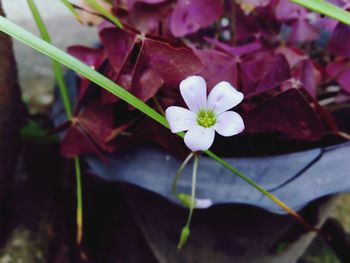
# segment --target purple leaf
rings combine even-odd
[[[241,67],[241,75],[243,87],[243,90],[246,96],[251,96],[268,90],[276,87],[286,80],[291,79],[291,74],[289,66],[287,61],[282,54],[274,54],[270,52],[259,52],[247,57],[242,60]]]
[[[74,45],[67,48],[67,52],[71,55],[75,57],[86,64],[96,69],[101,65],[105,58],[104,51],[100,49],[87,47],[78,45]]]
[[[346,92],[350,93],[350,63],[347,61],[343,60],[339,60],[328,64],[326,69],[328,74],[331,76],[329,77],[335,78],[339,84]]]
[[[291,69],[292,69],[301,61],[308,58],[309,57],[300,50],[294,47],[282,46],[279,47],[275,49],[275,51],[276,54],[283,54],[285,58],[286,58]]]
[[[133,33],[117,28],[105,28],[100,31],[100,38],[103,45],[108,58],[111,64],[114,68],[117,73],[119,73],[126,62],[135,44],[137,39],[137,35]]]
[[[262,48],[262,47],[261,43],[257,42],[250,43],[238,46],[231,46],[221,42],[215,39],[207,38],[205,38],[206,41],[211,44],[216,48],[234,56],[238,57],[246,55],[254,52]]]
[[[314,66],[313,62],[309,59],[305,59],[305,60],[299,62],[292,73],[294,77],[302,83],[306,91],[314,98],[316,98],[316,89],[317,87],[320,83],[322,79],[320,71]]]
[[[201,28],[206,27],[210,25],[219,19],[223,12],[221,1],[215,0],[178,0],[176,4],[173,12],[171,18],[170,26],[172,34],[177,37],[181,37],[186,35],[197,31]]]
[[[237,88],[238,82],[238,76],[237,61],[233,57],[226,54],[222,52],[215,50],[204,49],[202,50],[196,49],[195,54],[199,57],[202,62],[204,66],[202,72],[199,74],[206,79],[209,90],[211,90],[215,85],[221,81],[227,81]]]
[[[297,89],[290,89],[264,101],[246,114],[244,119],[246,124],[246,131],[250,133],[271,133],[280,132],[293,138],[305,140],[320,140],[323,134],[323,124],[321,120],[301,94]]]
[[[168,85],[175,87],[177,87],[182,80],[191,75],[198,74],[202,70],[203,66],[201,62],[193,52],[192,50],[184,46],[178,47],[173,46],[168,43],[158,41],[150,39],[146,39],[144,45],[144,49],[145,49],[152,67],[159,75],[164,81]]]
[[[350,58],[350,27],[344,24],[340,23],[338,23],[338,24],[333,32],[331,39],[330,39],[328,47],[330,51],[337,55],[343,56],[349,58]]]

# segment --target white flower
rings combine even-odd
[[[207,99],[207,89],[205,81],[201,76],[191,76],[180,82],[180,92],[189,110],[178,106],[172,106],[166,109],[166,117],[172,132],[176,133],[184,131],[188,131],[184,137],[184,141],[188,148],[194,152],[208,150],[213,143],[215,135],[215,131],[221,135],[227,137],[238,134],[244,130],[244,123],[240,115],[233,111],[227,111],[239,104],[243,99],[243,94],[235,89],[230,83],[224,81],[217,84],[210,93]]]

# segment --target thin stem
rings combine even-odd
[[[198,168],[199,157],[198,153],[194,153],[194,160],[192,176],[191,196],[191,200],[189,210],[189,214],[186,223],[181,232],[181,234],[179,242],[177,247],[179,251],[183,246],[184,246],[190,234],[190,225],[192,218],[196,202],[195,198],[196,192],[196,184]]]
[[[57,61],[53,60],[51,60],[52,65],[54,73],[60,92],[62,99],[63,104],[65,108],[68,119],[71,119],[73,116],[70,100],[69,95],[67,88],[65,84],[64,77],[62,69],[60,65]],[[39,30],[41,35],[42,39],[49,43],[51,43],[52,42],[49,34],[44,23],[39,11],[34,1],[35,0],[27,0],[28,5],[32,13]]]
[[[191,196],[191,204],[189,214],[186,225],[188,228],[190,225],[194,209],[196,203],[195,199],[196,193],[196,186],[198,167],[199,159],[199,155],[197,154],[194,155],[194,160],[192,177]]]
[[[177,182],[184,169],[188,163],[192,158],[194,155],[194,154],[192,151],[186,158],[176,173],[176,174],[173,180],[172,185],[172,191],[175,196],[176,196],[177,192]]]
[[[81,244],[81,243],[83,236],[83,204],[82,191],[81,172],[80,165],[80,161],[79,157],[75,157],[74,160],[76,179],[76,203],[77,201],[76,215],[77,233],[76,238],[77,244]]]
[[[61,1],[68,9],[75,17],[81,24],[82,22],[82,21],[78,13],[72,4],[67,0],[61,0]]]
[[[115,24],[117,27],[122,28],[123,28],[123,26],[119,19],[113,15],[110,11],[105,8],[95,0],[85,0],[87,4],[99,13],[104,16]]]
[[[76,179],[76,197],[77,201],[76,214],[77,236],[77,243],[80,244],[82,240],[83,234],[83,215],[82,196],[81,173],[81,169],[80,164],[79,157],[75,157],[74,160]],[[72,120],[73,115],[67,87],[64,78],[63,72],[60,64],[56,60],[52,59],[52,65],[54,73],[55,78],[58,84],[61,96],[66,112],[67,118]],[[34,0],[27,0],[29,6],[36,22],[42,37],[47,43],[51,43],[51,39],[43,20],[37,7]]]

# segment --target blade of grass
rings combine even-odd
[[[0,31],[8,34],[27,45],[64,65],[90,80],[131,105],[168,129],[169,127],[168,123],[164,117],[146,104],[118,85],[109,79],[73,57],[66,53],[42,40],[29,32],[3,17],[0,17]],[[255,188],[304,225],[311,230],[315,229],[304,220],[293,210],[275,196],[233,167],[216,155],[210,151],[204,152],[210,157],[237,175],[242,179]],[[184,136],[184,133],[179,133],[180,138]]]
[[[79,14],[72,4],[67,0],[61,0],[61,1],[68,9],[79,22],[82,23],[81,19]]]
[[[110,11],[105,8],[95,0],[85,0],[86,3],[96,11],[107,18],[114,23],[117,27],[122,28],[123,28],[123,26],[119,19],[113,15]]]
[[[68,119],[71,119],[73,117],[70,99],[69,94],[66,87],[61,66],[60,65],[60,64],[56,62],[58,61],[52,60],[52,65],[55,77],[58,84],[59,88],[62,98],[63,104],[65,108],[67,115]],[[43,40],[49,43],[51,43],[51,39],[49,34],[45,26],[42,18],[33,0],[27,0],[28,5],[31,11],[40,32],[41,36]]]
[[[82,240],[83,234],[83,213],[82,196],[81,173],[81,169],[80,164],[79,157],[75,157],[74,162],[76,178],[76,198],[77,202],[76,213],[77,239],[77,243],[80,244]],[[63,102],[66,110],[66,114],[68,119],[72,119],[73,117],[72,109],[67,87],[64,79],[64,75],[60,64],[56,60],[52,59],[52,65],[54,73],[55,78],[58,84]],[[31,11],[36,23],[38,27],[43,40],[47,42],[47,43],[51,43],[51,39],[43,20],[37,7],[34,0],[27,0],[28,5]]]
[[[290,1],[302,6],[303,6],[311,10],[329,17],[344,23],[348,25],[350,25],[350,13],[343,9],[323,0],[290,0]]]

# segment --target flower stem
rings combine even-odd
[[[77,204],[76,211],[76,217],[77,233],[76,238],[77,244],[81,244],[81,243],[83,236],[83,208],[82,191],[81,172],[80,165],[80,161],[79,157],[75,157],[74,160],[75,171],[76,177],[76,200]]]
[[[196,152],[194,155],[194,160],[192,178],[191,196],[191,200],[190,205],[188,218],[186,223],[181,232],[181,234],[179,242],[177,247],[179,251],[183,246],[184,246],[190,234],[190,225],[192,218],[195,205],[196,201],[195,200],[196,186],[197,174],[198,168],[199,156]]]
[[[176,196],[177,192],[177,182],[184,169],[188,163],[192,158],[194,155],[194,154],[192,151],[186,158],[176,173],[176,174],[173,180],[172,185],[172,191],[175,196]]]
[[[80,244],[82,240],[83,234],[83,218],[82,197],[81,170],[79,157],[75,157],[74,160],[76,179],[76,196],[77,202],[76,213],[77,239],[77,243]],[[66,112],[67,118],[72,120],[73,114],[71,104],[67,87],[64,79],[64,75],[61,66],[57,61],[52,59],[52,65],[56,81],[57,81],[61,96]],[[34,0],[27,0],[28,5],[32,13],[37,25],[43,40],[51,44],[51,39],[43,20],[37,7]]]

